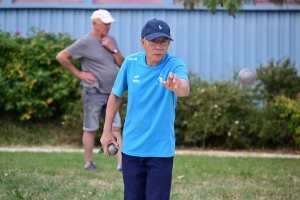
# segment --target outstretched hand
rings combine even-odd
[[[175,92],[176,90],[180,89],[182,85],[182,81],[178,78],[177,74],[173,74],[171,71],[168,76],[166,81],[163,81],[163,84],[166,89],[171,90]]]

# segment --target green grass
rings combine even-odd
[[[176,155],[174,160],[173,181],[171,195],[171,200],[197,200],[202,199],[209,200],[226,199],[230,200],[235,199],[266,199],[275,200],[279,199],[294,200],[299,199],[300,195],[300,159],[266,158],[250,158],[218,157],[187,155]],[[109,157],[102,155],[93,155],[100,169],[98,173],[83,171],[84,157],[83,153],[59,153],[55,152],[51,153],[15,152],[0,152],[1,161],[0,166],[0,199],[53,199],[58,200],[73,199],[93,199],[118,200],[123,199],[123,189],[122,174],[115,170],[116,165],[116,161],[115,157]]]
[[[83,132],[81,123],[76,123],[76,127],[71,127],[63,125],[63,120],[59,119],[44,119],[20,122],[16,114],[14,115],[10,113],[4,116],[1,116],[1,108],[0,111],[0,146],[14,146],[18,145],[25,146],[41,146],[45,145],[56,146],[69,145],[77,147],[82,147],[82,136]],[[100,129],[97,133],[95,140],[95,146],[100,147],[100,139],[101,133]],[[102,127],[103,121],[101,125]]]

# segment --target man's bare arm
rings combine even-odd
[[[112,143],[119,149],[119,145],[118,144],[115,140],[112,133],[112,126],[115,116],[120,105],[121,99],[121,97],[117,97],[112,91],[111,93],[108,100],[106,111],[105,122],[103,130],[103,133],[100,139],[103,149],[106,155],[109,155],[107,149],[108,145]]]
[[[56,58],[61,65],[67,70],[70,72],[76,77],[81,80],[85,81],[89,83],[91,83],[98,80],[97,79],[92,73],[87,72],[83,72],[79,70],[71,63],[70,58],[71,60],[71,54],[67,51],[69,50],[65,49],[63,50],[57,54]]]

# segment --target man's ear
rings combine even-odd
[[[140,41],[142,46],[144,46],[145,42],[145,39],[143,38],[142,37]]]

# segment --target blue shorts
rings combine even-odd
[[[122,170],[124,185],[124,200],[169,200],[170,198],[171,187],[172,177],[173,161],[173,157],[166,158],[154,157],[140,157],[130,156],[122,153]]]
[[[99,126],[100,119],[101,115],[105,121],[106,108],[109,95],[110,94],[104,94],[99,92],[97,88],[92,88],[84,87],[82,91],[82,100],[84,112],[84,115],[83,130],[88,131],[95,131],[99,129],[100,125]],[[121,127],[121,120],[119,112],[117,112],[113,122],[113,127]]]

